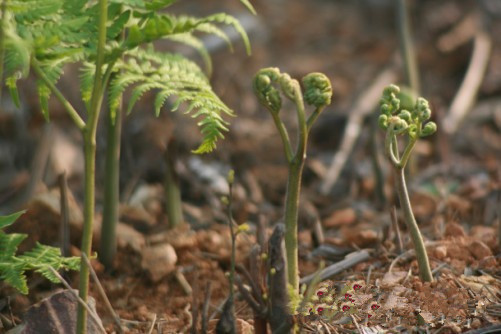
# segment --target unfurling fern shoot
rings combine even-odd
[[[312,126],[324,108],[331,103],[332,91],[331,84],[328,78],[322,73],[311,73],[302,78],[304,94],[301,90],[300,83],[285,73],[280,73],[279,68],[266,68],[259,71],[255,76],[253,83],[254,91],[259,101],[270,113],[281,137],[289,169],[284,218],[286,227],[285,240],[287,260],[288,282],[297,295],[299,286],[298,261],[298,242],[297,238],[298,230],[298,210],[302,173],[305,161],[308,136]],[[298,121],[298,134],[296,150],[293,150],[287,130],[279,115],[282,105],[280,89],[285,97],[294,103]],[[307,119],[304,102],[315,108]]]
[[[395,174],[398,197],[404,214],[405,221],[409,230],[414,246],[420,273],[421,279],[428,282],[433,281],[433,278],[423,239],[413,213],[406,186],[404,169],[409,160],[412,151],[418,139],[433,134],[436,130],[436,123],[429,121],[431,114],[428,101],[421,97],[417,99],[415,106],[411,111],[405,110],[401,108],[400,100],[396,97],[401,90],[395,85],[390,85],[384,89],[380,105],[379,125],[386,132],[385,143],[385,152],[392,165]],[[401,158],[399,154],[397,136],[407,136],[407,144],[403,152]]]
[[[112,122],[125,89],[131,88],[131,97],[128,106],[128,113],[145,91],[156,90],[155,109],[157,115],[169,97],[177,97],[173,110],[177,109],[185,101],[188,105],[186,113],[199,120],[203,141],[194,153],[211,152],[228,127],[222,115],[233,115],[232,111],[213,92],[206,76],[195,63],[181,56],[156,52],[152,47],[145,49],[139,47],[161,39],[168,38],[195,46],[202,45],[194,32],[211,33],[224,38],[225,34],[216,24],[227,24],[233,26],[240,34],[249,51],[248,37],[238,21],[232,16],[222,13],[201,18],[171,15],[163,11],[176,0],[100,0],[96,1],[76,0],[3,0],[0,45],[5,47],[0,52],[4,60],[1,68],[14,102],[19,106],[19,99],[16,83],[18,79],[27,77],[31,70],[37,77],[36,83],[42,111],[45,118],[49,119],[49,97],[54,95],[80,131],[83,138],[85,166],[84,201],[84,220],[81,251],[89,258],[91,252],[95,202],[95,169],[97,128],[103,97],[107,91]],[[56,86],[66,64],[81,64],[81,91],[86,111],[78,111]],[[86,302],[89,288],[89,269],[85,261],[81,261],[79,285],[79,295]],[[85,308],[79,306],[77,325],[77,333],[86,333],[87,314]],[[240,0],[247,6],[251,8],[248,0]]]

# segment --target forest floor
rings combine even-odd
[[[249,18],[238,1],[183,1],[173,7],[176,11],[197,16],[227,10],[244,20],[252,42],[252,56],[246,56],[238,40],[234,54],[224,49],[213,51],[214,72],[211,79],[215,91],[236,113],[229,132],[214,154],[199,156],[189,154],[200,138],[195,123],[180,114],[166,112],[156,119],[151,108],[152,96],[146,96],[123,124],[121,167],[121,197],[118,250],[113,270],[107,272],[97,260],[91,260],[114,310],[130,333],[188,333],[193,325],[200,330],[202,309],[210,285],[207,319],[209,331],[213,330],[229,292],[227,273],[231,254],[231,240],[221,196],[227,194],[226,173],[233,168],[236,174],[232,213],[237,224],[249,223],[249,232],[238,236],[236,257],[239,264],[248,268],[250,251],[256,243],[257,222],[265,224],[267,236],[282,218],[287,175],[287,168],[280,140],[270,116],[259,106],[251,87],[253,75],[262,67],[276,66],[297,79],[310,72],[323,72],[331,79],[334,93],[332,104],[320,117],[311,135],[302,188],[299,240],[300,272],[301,278],[320,270],[322,260],[326,267],[344,259],[346,255],[366,250],[369,256],[332,277],[324,285],[329,292],[346,284],[359,284],[363,287],[356,292],[358,307],[378,305],[369,319],[363,311],[351,313],[355,321],[324,322],[318,315],[321,302],[313,307],[313,314],[296,317],[305,332],[334,333],[369,332],[369,327],[397,332],[418,328],[433,333],[459,333],[501,324],[501,251],[500,246],[501,168],[501,12],[494,1],[485,1],[488,13],[482,12],[478,1],[413,1],[412,20],[421,77],[421,95],[430,100],[439,131],[419,144],[407,178],[414,212],[423,234],[436,280],[432,284],[420,282],[412,244],[399,210],[390,167],[382,155],[383,132],[373,129],[374,117],[363,117],[360,133],[335,183],[323,194],[333,156],[339,151],[346,126],[365,93],[381,76],[404,82],[393,10],[391,1],[262,1],[254,1],[259,16]],[[83,192],[81,140],[76,129],[72,130],[57,101],[50,101],[54,113],[50,126],[43,124],[33,84],[26,83],[22,94],[26,102],[21,112],[0,113],[0,161],[6,161],[0,182],[0,203],[16,203],[30,184],[33,166],[48,167],[24,206],[28,210],[15,225],[16,230],[30,234],[24,248],[35,242],[58,245],[61,216],[57,175],[65,170],[69,186],[72,254],[79,255]],[[490,58],[475,104],[456,132],[449,135],[441,127],[467,70],[479,33],[478,22],[484,23],[492,47]],[[173,135],[179,144],[178,168],[187,225],[168,231],[164,205],[163,176],[165,143]],[[0,284],[0,323],[20,323],[27,308],[61,288],[32,275],[29,295],[22,295]],[[101,127],[98,142],[97,222],[94,235],[94,249],[98,251],[102,204],[105,128]],[[253,310],[239,297],[235,305],[239,332],[253,333]],[[94,283],[90,293],[97,301],[97,311],[110,333],[115,331],[113,320]],[[78,90],[69,75],[63,78],[62,89],[76,97]],[[157,259],[151,249],[172,246],[171,257]],[[293,112],[283,115],[287,125],[295,128]],[[379,185],[374,162],[381,167],[383,186]],[[77,273],[66,275],[72,286],[77,286]],[[397,224],[392,223],[391,212],[397,206]],[[33,162],[38,156],[48,156],[41,162]],[[323,227],[320,237],[315,227]]]

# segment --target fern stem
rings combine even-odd
[[[412,211],[411,205],[405,181],[405,177],[404,168],[398,167],[394,168],[396,179],[396,183],[398,195],[402,211],[413,242],[417,260],[421,279],[427,282],[433,282],[433,277],[430,266],[428,257],[422,236]]]
[[[54,95],[58,99],[65,109],[78,128],[83,131],[85,129],[86,125],[82,118],[80,117],[78,113],[68,100],[64,97],[60,90],[48,79],[46,75],[41,68],[37,60],[33,58],[31,62],[31,66],[38,77],[44,82]]]
[[[105,83],[102,77],[102,69],[104,58],[106,39],[107,5],[107,0],[99,0],[99,10],[98,39],[96,61],[96,70],[93,89],[91,99],[88,122],[82,131],[84,139],[85,169],[85,189],[84,212],[84,222],[82,236],[82,245],[81,250],[89,259],[92,245],[92,235],[95,200],[95,166],[96,144],[96,136],[98,119],[103,96],[103,88]],[[85,261],[81,261],[81,267],[79,279],[79,296],[85,301],[87,301],[89,286],[89,268]],[[87,311],[79,304],[77,318],[77,334],[87,334]],[[111,67],[109,66],[107,72],[111,73]]]
[[[404,63],[405,73],[407,81],[414,93],[419,96],[420,86],[419,74],[416,57],[412,40],[410,22],[409,24],[408,5],[407,0],[397,0],[397,6],[398,28],[399,33],[400,45],[402,56]]]
[[[115,120],[113,121],[110,112],[107,118],[107,140],[104,183],[103,216],[101,231],[101,240],[99,256],[100,261],[104,264],[107,269],[111,269],[116,250],[116,228],[118,220],[119,184],[120,143],[122,122],[122,111],[120,106],[117,111]]]
[[[288,163],[292,163],[293,157],[292,149],[288,133],[286,128],[284,124],[280,119],[278,115],[279,114],[271,113],[273,119],[277,129],[278,130],[282,140],[286,157]]]
[[[318,107],[320,108],[316,108],[312,114],[308,117],[307,122],[307,130],[310,131],[314,123],[322,112],[324,108],[322,107]]]
[[[285,235],[286,254],[287,258],[288,282],[297,293],[299,290],[298,251],[298,241],[297,237],[298,231],[298,211],[303,167],[306,156],[306,147],[308,136],[308,129],[305,114],[304,105],[301,92],[298,85],[295,89],[295,102],[299,127],[297,148],[294,157],[289,163],[289,172],[285,208],[285,224],[286,228]]]
[[[5,20],[7,1],[9,0],[3,0],[0,6],[0,103],[2,99],[2,91],[3,91],[1,83],[3,83],[3,68],[5,52]]]
[[[177,144],[174,138],[169,138],[164,156],[166,165],[164,183],[166,207],[165,206],[168,217],[169,225],[170,229],[180,225],[184,222],[182,210],[182,203],[179,177],[176,169],[177,153]]]
[[[92,225],[94,216],[95,202],[95,160],[96,146],[95,141],[90,140],[88,135],[84,137],[84,147],[85,165],[84,170],[85,176],[84,215],[84,222],[82,236],[81,252],[90,258],[92,243]],[[85,261],[82,260],[81,263],[79,279],[79,297],[87,303],[87,299],[89,287],[89,268]],[[78,310],[77,327],[77,334],[83,334],[87,333],[87,310],[79,304]]]

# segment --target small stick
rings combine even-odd
[[[156,323],[157,318],[157,314],[155,312],[150,328],[148,332],[148,334],[152,334],[153,332],[154,327]]]
[[[87,264],[90,270],[90,273],[92,278],[96,284],[100,295],[104,302],[106,307],[111,315],[115,323],[119,333],[123,333],[120,318],[114,310],[110,302],[100,281],[88,258],[84,253],[82,253],[82,257]]]
[[[373,267],[373,265],[370,265],[368,269],[368,272],[366,280],[366,284],[368,287],[370,280]]]
[[[401,254],[402,254],[404,248],[403,246],[403,242],[401,236],[400,230],[398,224],[398,220],[397,215],[396,208],[397,207],[393,206],[390,212],[391,218],[392,223],[395,230],[397,241],[398,253]]]
[[[104,328],[97,315],[89,306],[83,299],[81,299],[75,291],[61,275],[51,266],[48,267],[52,272],[61,282],[68,290],[77,300],[87,311],[88,313],[97,325],[101,330],[102,332],[106,334],[106,330]]]
[[[260,314],[262,313],[262,308],[258,302],[253,298],[243,284],[241,277],[239,275],[235,275],[235,277],[238,289],[241,295],[248,304],[253,310],[255,313]]]
[[[443,120],[443,129],[446,134],[451,135],[457,131],[461,122],[472,107],[475,102],[477,93],[480,88],[483,79],[489,62],[493,42],[487,32],[481,30],[477,32],[474,41],[474,47],[472,57],[464,79],[452,103],[448,113]]]
[[[369,251],[365,249],[358,251],[348,254],[345,259],[329,266],[320,272],[319,276],[321,281],[322,281],[343,271],[361,262],[368,260],[370,257]],[[301,284],[306,284],[310,283],[317,274],[316,273],[303,277],[300,281]]]
[[[197,324],[199,316],[199,311],[198,313],[199,307],[198,296],[199,292],[197,280],[197,277],[194,282],[194,289],[195,293],[192,294],[192,313],[193,321],[191,329],[191,334],[197,334]]]
[[[66,257],[70,255],[70,243],[69,216],[68,193],[67,187],[66,172],[62,172],[58,177],[58,182],[60,190],[60,204],[61,214],[60,237],[60,244],[61,252],[62,256]]]
[[[201,323],[201,333],[203,334],[207,333],[207,319],[212,289],[211,290],[212,285],[212,281],[208,281],[206,287],[206,291],[204,303],[203,303]]]
[[[237,270],[242,273],[247,280],[251,288],[253,293],[261,304],[263,301],[261,298],[261,293],[256,281],[254,279],[252,275],[245,268],[245,267],[240,264],[237,264],[236,267]]]
[[[192,293],[192,288],[186,279],[184,275],[180,270],[176,270],[174,275],[176,279],[181,286],[184,292],[187,296],[190,296]]]
[[[394,67],[383,70],[372,83],[359,97],[350,113],[344,132],[343,138],[338,151],[334,156],[324,178],[322,186],[320,190],[322,194],[328,194],[333,186],[336,182],[354,146],[356,140],[360,134],[363,120],[373,109],[379,100],[381,92],[388,83],[395,81],[397,76]]]

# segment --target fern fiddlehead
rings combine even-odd
[[[437,128],[434,122],[428,121],[431,116],[431,110],[428,101],[423,98],[418,98],[412,112],[401,108],[401,103],[397,96],[400,90],[398,86],[394,85],[390,85],[384,89],[380,103],[380,110],[381,114],[378,120],[379,126],[386,132],[385,141],[385,152],[392,165],[395,172],[397,191],[401,207],[414,244],[417,259],[421,278],[425,281],[432,281],[433,279],[430,266],[423,239],[413,213],[406,185],[404,169],[410,157],[412,151],[418,139],[433,134]],[[400,136],[407,136],[407,143],[401,158],[398,149],[398,145],[397,138]]]
[[[332,89],[329,79],[321,73],[311,73],[303,78],[304,93],[302,92],[298,81],[291,78],[288,74],[280,72],[278,68],[266,68],[259,71],[255,76],[253,82],[253,89],[259,101],[270,113],[283,142],[285,154],[289,168],[284,217],[286,227],[285,236],[287,262],[288,282],[297,295],[299,287],[297,229],[298,210],[302,173],[306,156],[306,150],[308,135],[312,125],[326,106],[330,104],[332,95]],[[293,151],[287,130],[279,115],[282,106],[281,93],[295,104],[299,130],[298,132],[296,149]],[[309,105],[315,106],[315,110],[310,115],[308,119],[306,117],[304,101]]]

